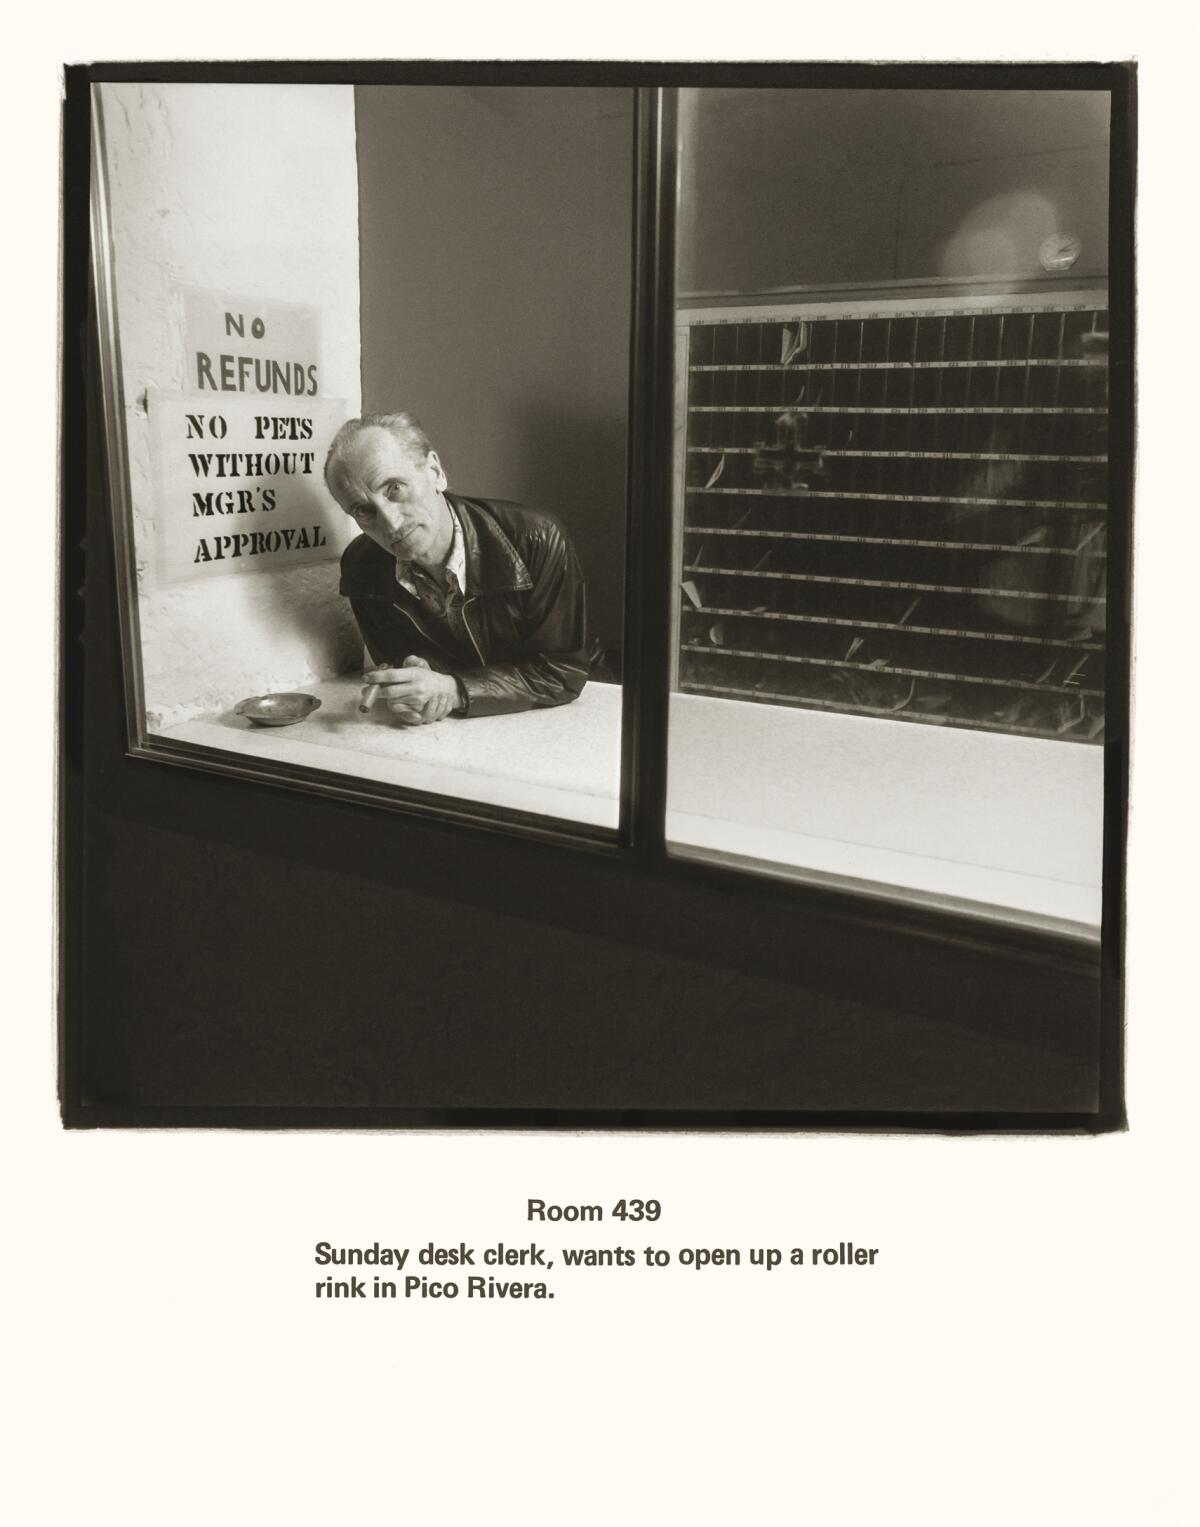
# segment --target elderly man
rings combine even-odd
[[[476,717],[564,704],[579,696],[592,667],[586,632],[584,582],[576,554],[561,526],[549,516],[502,501],[467,498],[447,491],[447,476],[427,436],[411,414],[397,413],[349,420],[333,439],[325,466],[326,483],[335,500],[363,532],[343,552],[340,592],[349,598],[366,645],[377,667],[367,673],[399,723],[415,725],[439,721],[450,715]]]

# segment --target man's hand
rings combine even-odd
[[[400,667],[379,667],[364,673],[364,683],[380,685],[380,694],[386,703],[389,711],[401,725],[411,726],[440,721],[450,714],[460,703],[459,689],[455,677],[434,671],[422,657],[409,656]]]

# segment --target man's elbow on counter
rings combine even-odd
[[[465,719],[562,706],[575,700],[585,687],[589,674],[587,666],[555,665],[541,668],[492,671],[485,669],[458,675],[459,684],[466,700],[466,708],[459,714]]]

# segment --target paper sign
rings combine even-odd
[[[347,416],[342,400],[152,392],[148,396],[156,493],[151,533],[156,544],[152,555],[161,581],[220,576],[288,567],[338,556],[355,528],[330,497],[324,483],[323,466],[330,439]]]
[[[239,393],[283,402],[321,395],[322,386],[318,308],[273,302],[182,286],[185,320],[185,386],[215,396]]]

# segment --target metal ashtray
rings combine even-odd
[[[235,713],[245,717],[255,725],[268,726],[287,726],[304,720],[322,704],[320,699],[309,694],[297,692],[279,692],[266,694],[241,700],[235,707]]]

